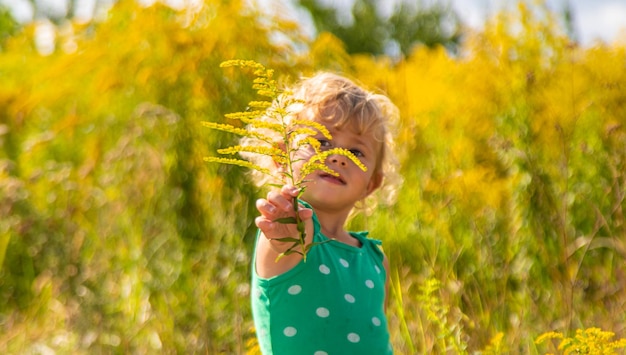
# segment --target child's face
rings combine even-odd
[[[320,122],[328,129],[332,136],[332,140],[327,140],[321,133],[315,137],[320,143],[322,151],[334,148],[344,148],[353,153],[368,170],[364,172],[348,158],[341,155],[332,155],[327,158],[326,165],[338,173],[336,177],[322,171],[316,171],[310,174],[304,179],[308,181],[304,194],[303,199],[309,203],[316,209],[325,209],[333,211],[349,211],[353,208],[355,203],[364,198],[381,185],[382,177],[379,173],[374,173],[380,154],[381,143],[375,140],[372,134],[359,134],[350,127],[335,128],[332,124]],[[303,160],[295,166],[299,170],[302,164],[311,157],[310,153],[301,152],[299,157]]]

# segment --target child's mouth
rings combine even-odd
[[[324,173],[319,176],[324,180],[329,182],[340,185],[344,185],[347,183],[339,176],[335,176],[325,173]]]

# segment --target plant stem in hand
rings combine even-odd
[[[299,242],[301,249],[303,258],[306,263],[305,241],[306,242],[305,238],[306,236],[305,225],[300,217],[298,212],[299,206],[299,201],[297,197],[301,195],[301,191],[296,198],[295,196],[293,203],[296,221],[296,224],[299,236]]]

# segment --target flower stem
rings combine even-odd
[[[295,214],[296,224],[299,236],[298,237],[303,259],[306,263],[306,258],[305,241],[306,233],[304,221],[300,217],[298,212],[299,206],[299,202],[298,197],[294,197],[293,205]]]

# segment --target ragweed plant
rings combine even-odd
[[[299,189],[299,193],[294,199],[294,217],[281,218],[274,221],[285,224],[296,224],[298,234],[295,238],[291,236],[273,239],[282,242],[291,243],[290,247],[278,256],[277,260],[284,256],[294,253],[301,254],[306,262],[306,255],[310,248],[321,243],[315,242],[306,244],[306,235],[304,223],[299,216],[298,211],[299,205],[298,201],[304,192],[307,182],[306,177],[313,172],[319,170],[334,176],[340,175],[324,163],[330,155],[344,155],[365,172],[366,168],[356,156],[346,149],[340,148],[322,150],[319,141],[313,137],[322,134],[326,140],[331,140],[332,136],[325,126],[313,120],[300,119],[291,110],[302,105],[302,101],[294,98],[290,91],[280,89],[273,75],[275,71],[265,68],[262,64],[249,60],[231,60],[221,63],[220,67],[237,67],[251,69],[255,77],[252,87],[264,100],[249,102],[248,106],[250,110],[226,114],[226,118],[242,122],[246,128],[240,128],[233,125],[203,121],[204,126],[246,137],[248,144],[237,145],[217,150],[219,154],[228,156],[256,154],[269,157],[277,168],[271,169],[243,159],[220,157],[205,157],[204,161],[242,166],[271,176],[280,183],[269,184],[278,187],[289,184]],[[297,172],[295,164],[304,160],[301,156],[308,156]]]
[[[558,348],[564,354],[612,355],[617,354],[616,349],[621,349],[626,348],[626,339],[621,339],[613,341],[611,339],[616,335],[612,332],[604,331],[598,328],[589,328],[587,329],[578,329],[574,337],[565,337],[562,333],[554,332],[548,332],[543,334],[536,339],[535,343],[539,344],[549,339],[561,339]]]

